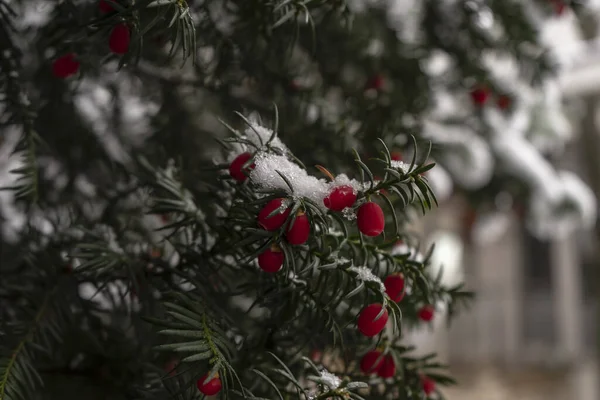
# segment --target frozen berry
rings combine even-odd
[[[75,53],[68,53],[58,58],[53,62],[52,67],[52,71],[54,76],[58,78],[66,78],[75,74],[78,72],[80,66],[80,62],[76,60],[76,56]]]
[[[277,245],[272,245],[271,248],[266,250],[258,256],[258,263],[260,268],[264,271],[269,273],[273,273],[278,272],[281,268],[283,264],[284,260],[284,254],[281,250]]]
[[[106,14],[114,11],[114,7],[113,6],[109,1],[105,0],[100,0],[98,5],[100,13]]]
[[[272,200],[265,205],[258,215],[258,222],[260,226],[269,231],[274,231],[280,228],[285,222],[290,212],[290,208],[282,209],[284,199],[280,198]]]
[[[386,355],[383,360],[383,362],[381,366],[377,372],[377,375],[382,378],[389,378],[393,377],[396,373],[396,368],[394,360],[392,356],[390,355]]]
[[[434,316],[434,310],[433,306],[430,305],[426,305],[421,308],[418,313],[419,318],[423,321],[428,322],[432,320]]]
[[[357,222],[360,232],[367,236],[373,237],[377,236],[383,232],[385,224],[384,215],[380,206],[373,202],[368,202],[359,207],[357,218]]]
[[[377,350],[372,350],[365,354],[362,358],[360,362],[360,369],[365,375],[369,375],[378,372],[382,365],[384,360],[384,358],[381,352]]]
[[[357,323],[359,331],[365,336],[370,337],[377,335],[384,329],[388,319],[388,313],[387,309],[384,309],[382,304],[378,303],[374,303],[367,306],[360,312]],[[377,317],[382,311],[382,313],[377,319]]]
[[[232,177],[239,182],[242,182],[246,180],[250,171],[254,168],[254,164],[250,165],[246,165],[253,155],[247,152],[246,152],[237,156],[231,163],[229,168],[229,172]]]
[[[333,211],[341,211],[348,207],[352,207],[356,201],[357,197],[356,193],[353,187],[346,185],[335,187],[323,201],[325,206],[329,209]]]
[[[397,274],[392,274],[386,277],[384,284],[387,294],[393,302],[400,302],[403,298],[405,294],[405,283],[403,275],[399,273],[395,273]]]
[[[290,244],[295,245],[299,245],[304,244],[308,240],[310,232],[310,223],[308,218],[306,214],[300,211],[291,225],[286,233],[286,239]]]
[[[110,34],[109,41],[109,48],[113,53],[121,55],[127,53],[130,43],[130,30],[127,24],[122,23],[115,26],[112,30]]]
[[[471,97],[474,104],[479,106],[483,106],[487,101],[489,97],[489,91],[487,87],[486,87],[481,86],[476,88],[471,91]]]
[[[421,379],[422,386],[424,393],[428,396],[435,391],[436,384],[434,380],[424,375]]]
[[[222,384],[218,374],[210,380],[206,382],[209,374],[205,375],[197,381],[197,387],[199,391],[203,394],[207,396],[212,396],[218,393],[222,389]]]

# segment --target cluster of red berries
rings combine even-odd
[[[383,379],[393,377],[396,373],[396,367],[394,359],[391,354],[385,355],[378,349],[367,352],[362,358],[360,362],[360,368],[361,372],[368,376],[375,374]],[[427,376],[421,376],[421,384],[423,392],[428,396],[435,390],[435,381]]]
[[[213,396],[220,392],[222,388],[222,383],[220,379],[218,372],[213,378],[207,381],[208,374],[204,375],[204,376],[197,380],[196,384],[199,391],[203,394],[207,396]]]
[[[120,55],[126,54],[129,48],[131,37],[130,27],[125,23],[120,23],[113,27],[110,33],[108,43],[112,53]],[[52,71],[54,76],[58,78],[64,79],[76,74],[79,70],[80,64],[75,53],[67,53],[55,59],[52,65]],[[115,11],[111,3],[106,0],[100,0],[98,4],[99,12],[105,14]]]
[[[470,92],[473,103],[478,106],[484,106],[489,100],[493,94],[490,88],[484,85],[479,85]],[[505,94],[500,94],[496,99],[496,104],[498,108],[502,110],[506,110],[510,108],[512,104],[512,100],[511,97]]]
[[[362,334],[368,337],[377,336],[384,328],[388,319],[388,314],[387,309],[384,309],[382,304],[378,303],[373,303],[363,308],[358,316],[357,327]],[[395,302],[399,302],[404,298],[405,292],[405,281],[403,275],[399,273],[388,275],[384,282],[386,293],[391,300]],[[435,310],[433,306],[429,305],[424,305],[418,312],[418,316],[422,321],[429,322],[433,319]]]
[[[258,224],[264,229],[268,231],[275,231],[281,228],[287,220],[291,211],[291,207],[283,208],[285,199],[280,198],[276,198],[267,203],[261,210],[258,215]],[[303,211],[299,210],[296,215],[295,219],[290,223],[285,234],[285,238],[288,243],[292,245],[302,245],[307,241],[310,235],[310,222],[307,216]],[[258,256],[258,263],[260,268],[265,272],[274,273],[280,270],[284,261],[284,255],[280,247],[276,244],[272,244],[271,247]]]
[[[370,201],[360,205],[357,216],[357,224],[361,233],[372,237],[377,236],[383,232],[385,225],[384,213],[379,205]],[[287,220],[290,212],[289,208],[277,212],[282,206],[284,199],[274,199],[265,205],[258,215],[258,222],[261,227],[269,231],[278,230]],[[323,200],[325,207],[332,211],[338,212],[354,206],[358,197],[353,187],[348,185],[341,185],[334,188]],[[308,240],[310,232],[310,223],[304,211],[299,211],[286,233],[286,241],[293,245],[302,245]],[[229,166],[229,173],[232,178],[241,183],[246,181],[250,172],[256,166],[251,161],[253,155],[247,151],[235,157]],[[267,272],[277,272],[283,264],[284,256],[279,246],[273,245],[258,257],[259,266]]]
[[[385,225],[385,221],[384,214],[380,206],[376,203],[369,201],[359,207],[357,215],[357,224],[360,232],[367,236],[374,237],[379,235],[383,232]],[[353,187],[348,185],[341,185],[334,188],[323,200],[325,207],[332,211],[338,212],[348,208],[353,207],[357,199],[357,195]]]

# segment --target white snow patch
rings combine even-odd
[[[356,273],[356,278],[364,282],[372,282],[376,283],[379,287],[380,290],[383,294],[385,291],[385,287],[382,282],[381,279],[372,273],[371,269],[365,266],[359,267],[351,267],[347,270]]]
[[[338,389],[342,382],[342,379],[328,371],[324,369],[323,369],[320,374],[321,382],[325,385],[331,390],[333,390]]]
[[[318,179],[307,174],[307,172],[298,165],[294,163],[284,156],[264,153],[259,153],[255,159],[255,167],[249,175],[251,182],[264,189],[271,190],[282,190],[288,193],[293,197],[298,198],[308,198],[324,211],[327,210],[323,203],[323,199],[329,194],[329,184],[323,179]],[[291,183],[291,188],[282,177],[281,174]]]

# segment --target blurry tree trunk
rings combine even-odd
[[[584,160],[584,164],[589,181],[588,183],[593,191],[597,199],[600,199],[600,133],[598,130],[596,119],[597,111],[600,104],[600,95],[594,94],[585,99],[586,108],[584,117],[582,121],[581,134],[581,142]],[[598,273],[600,264],[600,224],[596,223],[595,228],[594,262],[598,265],[594,268],[596,285],[596,301],[598,304],[595,330],[596,338],[596,366],[600,365],[600,296],[600,273]],[[583,18],[581,26],[585,41],[586,40],[596,39],[598,31],[598,25],[594,16],[589,15]],[[595,392],[600,393],[600,380],[596,380]]]

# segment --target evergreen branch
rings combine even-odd
[[[20,60],[21,52],[11,37],[15,29],[10,18],[16,15],[7,4],[3,3],[0,6],[0,47],[3,53],[0,59],[0,92],[4,92],[4,98],[0,99],[0,104],[5,106],[3,118],[0,122],[4,125],[20,125],[22,129],[22,134],[13,152],[20,155],[23,165],[10,171],[17,176],[14,186],[3,188],[13,190],[17,200],[24,200],[37,201],[38,195],[38,178],[36,148],[40,139],[34,129],[34,114],[27,95],[19,79],[19,75],[23,70]]]
[[[18,390],[32,390],[35,386],[34,378],[41,384],[41,379],[35,369],[28,363],[25,357],[22,362],[20,356],[27,357],[26,347],[33,339],[40,326],[41,321],[45,314],[50,303],[50,300],[56,291],[57,285],[52,290],[47,293],[38,311],[35,315],[28,330],[12,351],[8,360],[0,364],[5,366],[0,371],[0,400],[26,399],[26,397]],[[30,379],[24,383],[23,379]],[[14,386],[8,386],[14,382]],[[18,374],[23,373],[24,377]]]

